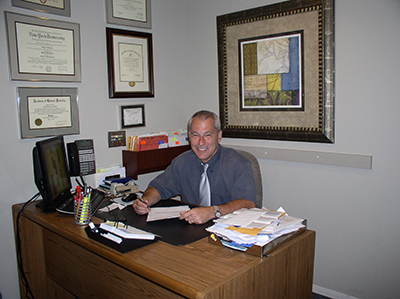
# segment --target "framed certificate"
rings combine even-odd
[[[129,128],[134,127],[145,126],[145,121],[144,106],[143,104],[141,105],[140,105],[121,106],[121,127],[124,128]]]
[[[6,17],[11,75],[11,80],[47,81],[81,82],[80,59],[80,24],[65,22],[6,12]]]
[[[106,9],[107,23],[129,26],[145,28],[151,29],[151,0],[106,0]]]
[[[152,34],[148,33],[129,31],[118,29],[106,28],[107,44],[107,52],[109,84],[109,98],[116,98],[149,97],[154,97],[152,43]]]
[[[77,88],[47,88],[25,87],[20,87],[17,89],[20,118],[21,138],[27,138],[40,137],[60,135],[79,134],[78,95]]]
[[[42,12],[54,14],[70,17],[70,0],[12,0],[12,5],[15,6]]]

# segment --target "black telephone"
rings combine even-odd
[[[85,140],[76,140],[75,142],[67,144],[68,155],[70,176],[82,176],[95,173],[96,171],[95,164],[95,160],[93,140],[89,139]]]

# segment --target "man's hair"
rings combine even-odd
[[[204,121],[208,119],[209,117],[213,117],[214,121],[214,125],[217,132],[219,132],[221,129],[221,123],[219,117],[214,113],[210,111],[205,110],[201,110],[193,114],[191,118],[189,119],[188,124],[188,133],[190,133],[192,122],[194,118],[198,118],[202,121]]]

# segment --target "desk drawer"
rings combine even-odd
[[[44,228],[43,235],[47,276],[52,279],[64,288],[79,298],[110,298],[114,299],[133,298],[185,298],[111,262],[56,234]]]

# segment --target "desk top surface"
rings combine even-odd
[[[207,288],[211,288],[232,276],[243,272],[264,262],[267,258],[262,258],[211,244],[204,238],[189,244],[181,246],[176,246],[160,241],[123,254],[93,240],[88,237],[83,227],[75,224],[72,215],[56,213],[45,214],[32,204],[25,209],[22,215],[57,234],[109,260],[118,265],[185,296],[194,298],[198,292]],[[283,250],[295,241],[291,241],[269,254],[272,256]],[[314,231],[307,231],[295,239],[305,238]],[[13,211],[15,215],[22,205],[13,205]],[[93,216],[93,222],[97,224],[103,221]]]

